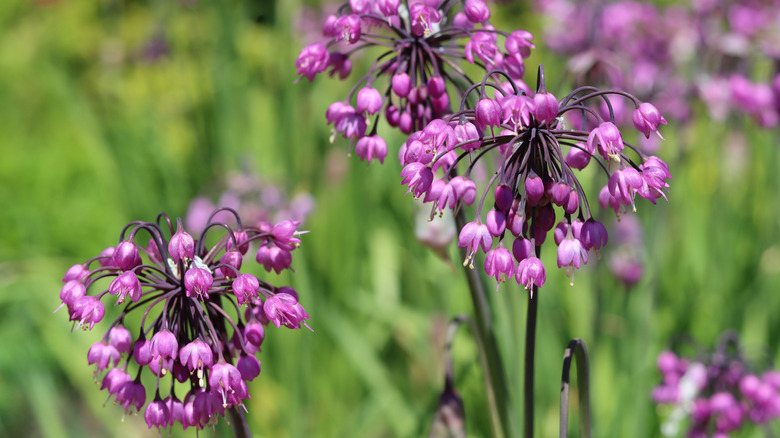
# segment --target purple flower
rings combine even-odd
[[[631,205],[635,212],[634,200],[636,192],[642,190],[646,184],[643,179],[641,173],[632,167],[626,167],[626,168],[615,171],[610,178],[608,184],[610,194],[621,204],[626,206]]]
[[[495,65],[498,52],[497,40],[494,34],[486,32],[474,32],[470,40],[466,43],[464,52],[466,60],[470,63],[475,64],[475,58],[486,64]]]
[[[479,131],[483,131],[487,127],[496,127],[501,125],[501,117],[502,111],[501,106],[495,99],[481,99],[477,104],[475,110],[475,122]]]
[[[517,267],[515,277],[516,281],[528,291],[532,292],[534,287],[542,287],[546,280],[546,275],[543,263],[536,256],[529,256],[521,260]]]
[[[473,23],[482,23],[490,19],[490,10],[483,0],[466,0],[464,7],[464,12],[469,21]]]
[[[289,328],[295,329],[299,329],[303,323],[308,329],[308,325],[303,321],[310,318],[304,308],[300,305],[295,297],[287,293],[277,293],[268,298],[264,303],[263,308],[266,316],[277,328],[283,325]]]
[[[557,256],[557,263],[559,268],[572,266],[578,270],[582,264],[586,264],[588,260],[588,255],[587,251],[579,240],[574,238],[570,233],[569,236],[562,241],[558,249]]]
[[[580,239],[585,249],[588,250],[592,248],[598,250],[607,244],[608,236],[607,231],[603,224],[590,218],[582,226],[580,234]]]
[[[355,152],[361,159],[361,161],[370,161],[376,158],[382,163],[387,155],[387,147],[383,138],[377,135],[361,137],[357,142],[355,148]]]
[[[128,353],[131,351],[132,343],[132,336],[129,330],[122,326],[115,326],[110,329],[108,337],[110,345],[114,347],[120,353]]]
[[[240,274],[233,282],[232,286],[239,305],[250,302],[254,299],[258,297],[258,292],[260,289],[260,285],[258,280],[254,275],[246,273],[247,274]]]
[[[416,36],[427,36],[434,33],[433,26],[441,21],[441,15],[437,9],[426,4],[422,3],[413,3],[409,9],[409,14],[411,22],[411,27],[412,33]]]
[[[354,14],[339,17],[335,22],[334,27],[336,30],[336,40],[342,40],[349,44],[353,44],[360,40],[361,33],[361,21],[359,16]]]
[[[484,264],[484,267],[487,274],[495,278],[498,284],[497,285],[496,290],[498,290],[499,285],[513,276],[515,269],[514,261],[511,252],[504,247],[500,247],[487,252]]]
[[[658,130],[659,124],[667,124],[666,120],[660,113],[657,108],[650,103],[644,102],[637,107],[632,116],[632,118],[634,125],[639,131],[643,133],[645,137],[649,137],[651,131],[657,132],[660,137],[663,138]]]
[[[150,344],[150,349],[152,356],[152,361],[156,362],[169,359],[176,359],[178,352],[178,343],[174,334],[167,329],[163,329],[155,334],[152,338]]]
[[[194,255],[194,238],[183,230],[181,219],[178,219],[177,224],[177,232],[172,236],[168,246],[168,253],[175,263],[177,263],[181,260],[186,261],[191,260]]]
[[[250,381],[254,380],[260,373],[261,369],[261,365],[259,360],[255,356],[243,354],[240,357],[237,362],[236,367],[239,371],[243,380]]]
[[[108,290],[110,295],[119,295],[116,304],[122,304],[129,294],[131,301],[138,302],[141,296],[141,284],[136,274],[131,271],[126,271],[115,278],[111,283]]]
[[[165,429],[168,425],[171,414],[165,402],[160,399],[158,394],[154,401],[148,405],[144,413],[144,417],[149,429],[156,427]]]
[[[590,162],[591,158],[591,154],[585,150],[586,145],[580,143],[576,146],[571,148],[567,154],[565,161],[567,165],[574,169],[581,170],[585,168]]]
[[[59,298],[62,300],[63,304],[69,307],[73,305],[76,300],[85,296],[86,294],[86,286],[78,280],[70,280],[62,287],[59,294]]]
[[[101,321],[105,313],[105,309],[102,303],[97,298],[87,295],[74,300],[72,305],[68,308],[71,321],[78,321],[78,327],[86,326],[86,324],[89,324],[89,331],[93,328],[95,324]]]
[[[414,193],[415,198],[417,198],[424,194],[430,187],[433,179],[433,174],[431,169],[423,164],[418,162],[414,162],[405,166],[401,174],[403,178],[401,184],[408,186],[407,194],[411,192]]]
[[[126,413],[138,413],[145,403],[146,399],[146,392],[143,386],[140,382],[140,378],[133,381],[129,380],[125,382],[117,389],[116,396],[116,401],[125,408]]]
[[[122,270],[127,271],[131,270],[141,264],[141,259],[135,243],[126,240],[121,242],[116,246],[112,256],[112,265]]]
[[[124,370],[120,368],[113,368],[108,371],[101,384],[101,390],[106,390],[111,395],[116,395],[122,386],[126,383],[132,381],[130,375]]]
[[[209,289],[212,285],[214,281],[214,278],[208,270],[200,268],[192,268],[187,270],[184,276],[184,285],[187,297],[196,298],[203,300],[209,298]]]
[[[71,281],[77,281],[81,280],[89,274],[89,270],[82,264],[77,264],[69,268],[63,278],[63,283],[67,283]]]
[[[96,364],[96,373],[107,368],[110,362],[113,360],[115,366],[117,366],[120,358],[120,353],[115,347],[104,342],[98,342],[93,344],[88,353],[87,357],[89,365]]]
[[[550,93],[545,92],[541,92],[534,95],[533,102],[534,100],[534,106],[532,113],[535,119],[540,123],[546,123],[552,126],[552,122],[557,118],[559,109],[559,104],[555,96]]]
[[[598,150],[605,160],[614,159],[619,162],[619,154],[624,148],[621,134],[617,126],[610,122],[603,122],[596,128],[592,130],[587,139],[587,148],[589,153],[593,154]]]
[[[374,88],[368,86],[361,89],[358,93],[357,97],[356,112],[359,113],[375,114],[381,110],[382,106],[382,98],[379,92]]]

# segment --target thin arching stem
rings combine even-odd
[[[507,388],[507,382],[494,333],[492,318],[483,282],[478,270],[469,268],[467,264],[464,268],[472,299],[475,316],[474,320],[477,327],[476,337],[479,337],[484,348],[486,361],[497,412],[502,427],[502,431],[496,431],[496,437],[516,437],[514,418],[511,402]],[[464,209],[459,209],[455,216],[458,233],[467,224]],[[467,255],[466,248],[460,248],[461,257],[465,260]]]
[[[241,410],[238,406],[234,406],[228,409],[230,417],[232,429],[236,438],[251,438],[252,436],[246,417],[245,412]]]
[[[565,350],[561,383],[561,392],[559,424],[559,436],[563,438],[567,437],[568,429],[568,414],[570,379],[570,375],[572,356],[574,356],[577,369],[577,379],[579,395],[579,406],[580,436],[584,438],[591,438],[591,423],[589,389],[589,363],[587,349],[584,342],[579,339],[573,339]]]
[[[531,294],[529,294],[528,309],[526,323],[525,354],[524,381],[524,436],[527,438],[533,438],[534,428],[534,371],[536,324],[538,308],[539,292],[538,286],[534,285]],[[538,258],[540,255],[540,247],[538,245],[535,250]]]

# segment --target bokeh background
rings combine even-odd
[[[127,417],[100,392],[85,354],[103,331],[73,332],[64,312],[54,313],[64,270],[117,243],[122,226],[132,220],[151,220],[160,212],[183,217],[194,196],[218,197],[230,172],[252,172],[290,196],[309,192],[317,201],[293,264],[295,271],[277,280],[297,288],[315,331],[268,330],[262,354],[263,374],[250,385],[249,426],[257,437],[409,437],[426,435],[443,384],[444,334],[449,317],[470,311],[470,300],[454,246],[441,255],[420,244],[414,236],[416,207],[400,186],[400,166],[392,155],[403,139],[387,134],[391,151],[385,165],[361,163],[340,139],[331,145],[323,111],[347,93],[349,84],[322,78],[295,84],[295,57],[319,27],[316,4],[297,0],[153,1],[6,0],[0,3],[0,387],[0,436],[60,437],[81,436],[158,436],[137,416]],[[726,328],[739,331],[747,353],[761,368],[775,363],[780,345],[780,166],[777,131],[758,129],[751,120],[713,123],[698,106],[692,123],[682,127],[672,123],[663,129],[666,140],[659,154],[670,164],[673,176],[669,202],[639,204],[637,216],[644,226],[644,277],[629,289],[614,278],[602,258],[576,274],[573,288],[562,271],[548,268],[548,282],[542,291],[538,331],[536,408],[539,436],[557,435],[561,358],[569,338],[582,337],[590,348],[595,436],[658,436],[661,417],[649,394],[660,378],[654,363],[658,353],[686,336],[710,346]],[[489,294],[519,422],[526,292],[512,282]],[[469,437],[489,436],[488,412],[474,343],[463,329],[454,342],[456,385],[465,402]],[[539,31],[540,21],[528,3],[492,5],[495,26]],[[528,65],[544,62],[550,91],[562,95],[569,91],[564,60],[547,51],[541,38]],[[594,200],[604,176],[585,175]],[[545,265],[554,266],[554,248],[543,250]],[[216,429],[217,436],[232,436],[223,421]],[[173,436],[193,436],[176,425]],[[758,430],[737,436],[763,436]],[[315,8],[302,17],[304,5]]]

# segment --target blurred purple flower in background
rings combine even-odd
[[[237,211],[244,221],[263,228],[267,227],[271,224],[285,220],[291,220],[303,223],[316,204],[313,195],[304,192],[297,194],[290,199],[279,187],[268,182],[251,172],[231,172],[226,177],[224,183],[226,187],[215,203],[210,198],[203,196],[196,197],[191,201],[187,211],[185,223],[188,229],[203,229],[209,217],[215,208],[230,208]],[[214,219],[232,224],[236,222],[234,218],[230,213],[222,212]]]
[[[780,77],[778,68],[780,57],[780,3],[755,0],[738,2],[719,0],[664,5],[634,1],[619,1],[615,2],[554,0],[536,2],[546,18],[545,32],[546,42],[553,50],[570,58],[568,67],[578,85],[595,84],[630,91],[643,100],[651,100],[671,120],[685,123],[692,115],[691,98],[699,98],[712,118],[723,119],[729,114],[750,116],[762,127],[777,127],[780,107]]]
[[[662,426],[662,433],[666,436],[677,436],[682,422],[688,417],[690,426],[686,435],[692,437],[724,436],[752,425],[761,426],[774,419],[780,418],[780,371],[770,370],[761,373],[754,370],[742,353],[737,336],[732,331],[722,335],[714,352],[700,353],[693,359],[683,358],[668,350],[658,355],[657,366],[662,375],[662,383],[652,390],[652,398],[656,403],[671,406],[669,416]]]

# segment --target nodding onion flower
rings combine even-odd
[[[334,125],[332,141],[337,133],[349,139],[359,157],[368,161],[375,159],[383,162],[387,154],[387,144],[376,131],[383,114],[389,126],[408,134],[421,129],[428,123],[449,113],[451,97],[457,100],[472,83],[463,68],[465,63],[475,64],[484,69],[503,68],[513,79],[520,80],[525,72],[524,62],[533,47],[531,32],[519,30],[509,33],[495,29],[490,23],[490,9],[483,0],[452,1],[448,0],[409,1],[389,0],[352,0],[341,5],[335,13],[326,19],[323,31],[328,43],[316,42],[305,47],[296,62],[299,74],[313,80],[316,75],[330,69],[330,76],[338,75],[342,80],[352,72],[351,57],[374,47],[380,53],[368,71],[359,78],[345,100],[335,102],[327,109],[327,122]]]
[[[297,292],[289,287],[279,287],[250,273],[240,272],[251,244],[258,247],[255,258],[267,271],[289,269],[292,261],[291,253],[300,245],[298,221],[283,221],[274,225],[260,223],[256,226],[245,226],[235,210],[223,208],[214,211],[198,237],[191,236],[177,219],[175,228],[168,215],[159,214],[156,222],[132,221],[122,230],[118,244],[103,251],[100,255],[69,269],[64,278],[60,298],[75,326],[91,329],[106,315],[103,299],[112,294],[121,310],[100,341],[91,347],[87,355],[88,363],[96,365],[95,378],[103,378],[101,387],[130,413],[138,412],[147,404],[144,416],[148,426],[165,428],[175,422],[200,429],[215,423],[228,407],[244,407],[243,400],[249,398],[247,383],[260,374],[260,363],[257,357],[269,321],[278,327],[300,328],[309,317],[299,302]],[[213,220],[218,213],[233,215],[236,227]],[[135,339],[126,325],[141,319]],[[143,384],[141,377],[145,369],[157,377]],[[146,388],[154,389],[154,400],[146,404]],[[127,319],[131,313],[140,314],[138,318]]]
[[[536,252],[552,230],[557,244],[557,265],[570,273],[588,262],[590,249],[596,252],[607,243],[607,230],[595,218],[576,172],[595,162],[604,172],[607,182],[598,197],[601,207],[623,215],[629,207],[634,211],[636,196],[655,202],[660,197],[665,197],[671,175],[665,162],[655,156],[648,156],[624,141],[620,128],[593,109],[593,104],[603,102],[611,109],[611,98],[627,99],[635,105],[635,119],[642,121],[635,127],[642,133],[656,132],[663,119],[653,106],[621,91],[581,87],[559,100],[546,89],[543,70],[540,66],[536,92],[530,92],[516,83],[511,75],[502,70],[491,70],[481,82],[470,87],[462,98],[458,112],[430,122],[422,129],[411,134],[399,153],[403,165],[402,182],[414,196],[432,204],[432,214],[474,203],[479,193],[475,218],[464,226],[459,235],[458,245],[467,249],[464,265],[473,265],[474,255],[480,250],[486,253],[484,270],[500,282],[513,277],[528,290],[543,284],[547,277]],[[483,189],[477,190],[476,183],[470,177],[476,162],[485,162],[496,169]],[[575,114],[582,126],[568,126],[564,119]],[[556,215],[561,217],[556,226]],[[627,153],[633,151],[633,160]]]

